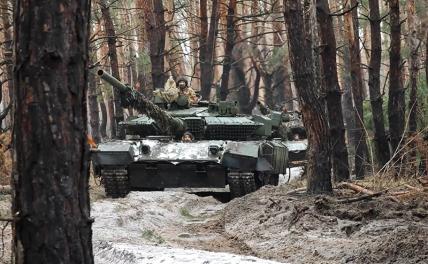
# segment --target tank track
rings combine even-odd
[[[101,169],[101,177],[104,185],[105,191],[107,197],[116,198],[125,197],[129,192],[129,180],[128,173],[126,169],[120,168],[122,169]]]
[[[245,173],[234,172],[230,172],[229,174],[228,172],[228,180],[230,191],[231,196],[232,200],[234,198],[241,197],[245,195],[255,191],[257,189],[256,186],[255,180],[254,173],[245,172]]]

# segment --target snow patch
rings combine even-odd
[[[186,264],[190,263],[195,264],[247,264],[277,264],[280,262],[265,260],[250,256],[244,256],[226,253],[219,253],[199,250],[147,245],[133,245],[116,243],[114,244],[106,242],[99,242],[94,244],[94,251],[95,263],[100,264],[154,264],[161,263],[168,264],[172,263],[177,264]]]

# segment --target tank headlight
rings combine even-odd
[[[217,145],[210,145],[208,149],[209,149],[209,153],[213,155],[217,155],[221,150],[221,147]]]
[[[143,154],[149,154],[150,152],[150,146],[146,145],[142,145],[141,148],[142,155]]]

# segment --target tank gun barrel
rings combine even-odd
[[[129,87],[122,83],[117,79],[111,75],[100,69],[96,72],[99,77],[114,87],[118,89],[122,92],[128,89],[133,89]]]
[[[181,119],[172,117],[171,115],[160,108],[156,105],[151,102],[146,98],[141,93],[122,83],[117,79],[111,75],[100,69],[96,71],[96,74],[102,79],[120,91],[121,95],[121,101],[123,107],[131,107],[138,111],[139,113],[144,114],[153,119],[163,132],[174,134],[184,132],[185,128],[185,124]]]

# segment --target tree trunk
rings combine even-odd
[[[104,97],[102,94],[101,97],[99,104],[100,109],[101,113],[101,118],[100,131],[100,135],[102,139],[108,138],[107,137],[107,122],[108,118],[107,109],[104,101]]]
[[[407,0],[407,13],[408,35],[408,44],[410,49],[409,62],[409,79],[410,86],[409,109],[410,112],[409,117],[409,131],[411,135],[415,134],[417,130],[417,111],[418,106],[417,97],[417,84],[419,59],[418,57],[419,41],[417,35],[415,24],[415,0]]]
[[[9,104],[13,102],[13,89],[14,91],[13,82],[13,47],[12,30],[11,15],[9,10],[13,7],[8,4],[13,1],[2,0],[0,5],[1,11],[2,29],[4,38],[3,49],[3,57],[6,64],[5,66],[6,70],[6,81],[8,92],[9,97],[7,101]],[[12,126],[13,122],[12,113],[11,113],[5,117],[6,127]],[[0,128],[1,126],[1,120],[0,122]],[[7,105],[4,106],[7,107]]]
[[[316,95],[320,101],[324,110],[325,108],[325,100],[324,96],[325,90],[325,86],[321,79],[322,74],[321,71],[319,55],[318,48],[319,50],[320,45],[318,37],[318,31],[316,18],[315,1],[317,0],[304,0],[304,16],[305,22],[304,26],[306,34],[306,43],[310,48],[311,56],[309,59],[314,71],[315,77],[315,83]]]
[[[218,0],[212,0],[212,9],[210,21],[209,32],[208,30],[206,0],[200,0],[201,24],[200,54],[201,82],[201,96],[203,100],[209,100],[214,76],[214,57],[215,51],[217,30],[219,17],[219,4]]]
[[[180,32],[179,23],[181,22],[177,21],[176,11],[177,13],[176,7],[173,1],[165,1],[164,5],[166,17],[166,27],[167,31],[165,48],[166,58],[169,66],[169,70],[172,76],[177,79],[178,77],[186,74],[184,58],[181,42],[183,42],[177,32]]]
[[[332,145],[332,162],[334,179],[337,181],[345,181],[349,179],[348,153],[345,141],[345,132],[342,113],[341,96],[337,73],[336,58],[336,41],[333,26],[332,18],[330,15],[330,8],[327,0],[317,0],[317,15],[323,49],[321,53],[323,67],[324,79],[326,90],[327,108],[330,131],[330,137]]]
[[[280,1],[273,0],[272,6],[273,12],[278,13],[273,16],[272,26],[275,32],[273,38],[273,43],[275,47],[273,49],[273,53],[278,52],[281,54],[282,58],[281,62],[277,69],[273,73],[273,95],[274,105],[279,106],[283,104],[288,111],[293,110],[293,95],[291,85],[290,75],[289,74],[287,53],[285,52],[286,46],[282,45],[285,43],[285,35],[283,32],[284,27],[284,23],[280,23],[280,14],[281,10]]]
[[[146,28],[148,24],[148,18],[146,14],[151,15],[151,2],[144,0],[136,0],[135,3],[136,9],[140,10],[137,17],[137,27],[138,53],[139,55],[148,56],[150,53],[150,47],[149,43],[148,32]],[[148,67],[142,66],[138,71],[134,88],[138,91],[144,94],[145,96],[150,97],[152,94],[153,83],[152,82],[151,73],[147,69]]]
[[[148,39],[150,43],[150,56],[152,72],[152,80],[154,89],[164,87],[165,81],[166,80],[164,70],[164,57],[165,41],[166,31],[164,15],[164,10],[162,1],[145,1],[147,6],[144,8],[145,16],[145,26]]]
[[[233,61],[232,52],[234,47],[235,41],[235,14],[237,2],[236,0],[230,0],[228,5],[227,20],[226,18],[227,28],[226,41],[223,68],[220,91],[220,100],[226,100],[229,90],[229,76],[231,68]]]
[[[89,77],[88,94],[88,105],[89,115],[90,121],[89,121],[92,138],[94,139],[96,143],[99,143],[101,139],[100,136],[100,122],[99,118],[98,97],[98,91],[97,87],[96,76],[93,74],[89,74],[88,79]],[[91,60],[90,64],[92,65],[94,61],[95,60]],[[89,55],[92,57],[93,55],[94,54]]]
[[[354,104],[355,124],[354,136],[355,156],[355,171],[357,179],[362,179],[364,176],[364,163],[366,159],[366,154],[367,150],[364,130],[363,115],[363,86],[361,68],[361,62],[359,38],[358,12],[356,7],[352,11],[345,14],[345,23],[350,52],[351,74],[351,78],[352,92]],[[357,4],[357,0],[351,0],[346,5],[347,9],[350,9]]]
[[[389,0],[390,10],[391,43],[390,52],[390,64],[389,87],[388,117],[389,123],[389,129],[393,153],[396,153],[400,147],[400,142],[404,132],[405,122],[405,102],[404,91],[401,80],[401,39],[401,28],[400,13],[399,0]],[[402,154],[398,153],[397,152],[396,159]]]
[[[199,15],[198,1],[189,1],[189,12],[196,15],[190,17],[187,21],[187,24],[190,40],[189,39],[191,52],[190,51],[191,63],[191,83],[193,88],[200,91],[200,68],[198,52],[198,42],[199,42],[198,38],[200,38],[200,33],[197,28],[198,21]]]
[[[16,104],[14,138],[14,169],[15,167],[13,212],[14,218],[16,263],[52,264],[63,263],[93,263],[92,238],[88,184],[89,179],[86,106],[86,90],[88,78],[87,72],[90,1],[81,1],[69,0],[66,4],[55,1],[39,1],[17,0],[15,34],[16,65],[14,75]]]
[[[328,128],[323,109],[316,96],[315,85],[315,76],[314,71],[310,57],[312,55],[310,46],[305,42],[306,37],[304,31],[304,25],[302,8],[300,1],[284,0],[284,15],[287,27],[289,39],[291,66],[293,71],[296,88],[298,92],[300,105],[304,123],[308,136],[308,143],[309,147],[308,152],[307,179],[307,191],[310,193],[332,193],[332,188],[330,172],[331,168],[330,161],[330,149]]]
[[[113,76],[119,80],[120,80],[119,66],[117,53],[116,42],[116,35],[114,25],[110,13],[108,0],[100,0],[100,4],[102,15],[105,25],[105,29],[107,37],[108,51],[112,73]],[[114,109],[114,124],[111,124],[112,130],[112,137],[114,138],[123,136],[118,130],[118,123],[124,120],[123,108],[120,103],[120,94],[118,90],[112,87],[113,91]]]
[[[340,47],[338,54],[339,64],[343,67],[339,67],[340,83],[343,91],[342,102],[343,115],[345,123],[345,127],[347,140],[348,152],[348,158],[349,170],[352,171],[354,167],[355,145],[354,135],[355,127],[355,118],[353,106],[352,92],[351,77],[350,56],[350,52],[345,30],[344,21],[343,16],[337,16],[337,24],[336,30],[339,41],[338,43]],[[335,10],[339,10],[337,9],[340,8],[340,1],[336,5]]]
[[[383,96],[380,90],[380,74],[382,53],[381,40],[381,32],[379,2],[378,0],[369,0],[371,33],[371,50],[369,70],[369,88],[372,111],[374,130],[374,137],[377,159],[382,168],[389,160],[390,156],[387,138],[386,136],[385,129],[383,111]]]

